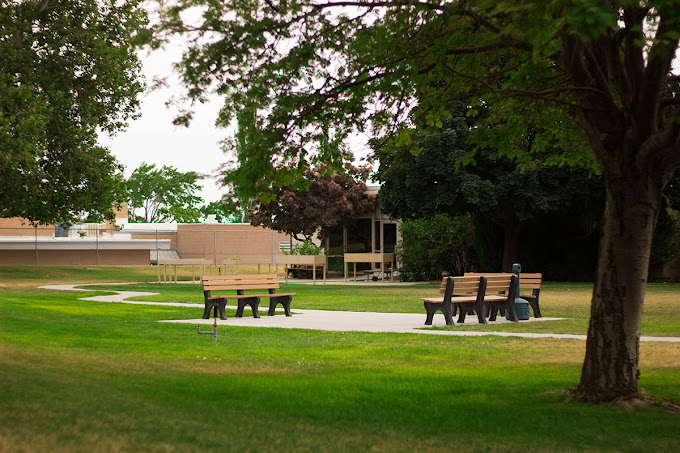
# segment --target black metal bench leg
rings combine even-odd
[[[226,309],[226,300],[225,300],[218,302],[218,303],[220,319],[222,320],[226,320],[225,307]]]
[[[210,317],[211,309],[213,308],[213,304],[209,302],[205,302],[204,312],[202,316],[202,319],[209,319]]]
[[[426,311],[426,318],[425,325],[432,325],[433,317],[435,313],[438,309],[434,304],[426,302],[424,302],[424,306]]]
[[[451,305],[441,304],[437,304],[428,302],[424,302],[424,306],[427,314],[426,319],[425,325],[432,325],[434,314],[438,311],[442,312],[445,318],[446,325],[453,325],[454,323],[452,318],[451,309]]]
[[[467,304],[457,303],[459,304],[455,304],[458,306],[459,316],[456,322],[459,324],[465,323],[465,319],[468,311],[468,308]]]
[[[539,306],[538,299],[536,299],[530,298],[532,299],[527,299],[533,311],[535,319],[536,318],[540,318],[542,317]]]
[[[255,298],[241,299],[246,301],[245,303],[250,306],[254,318],[260,318],[259,312],[259,308],[260,298],[258,297],[253,297]]]
[[[452,304],[450,304],[444,303],[441,309],[442,313],[444,314],[446,325],[454,325],[452,311]]]
[[[252,298],[247,298],[239,299],[238,302],[236,314],[236,317],[242,317],[243,315],[244,309],[246,305],[250,306],[253,313],[254,318],[260,318],[259,312],[259,308],[260,298],[258,297],[254,297]]]
[[[270,302],[267,316],[274,316],[276,307],[279,303],[283,306],[284,310],[285,316],[289,317],[292,316],[290,311],[290,307],[292,300],[292,296],[282,296],[278,297],[270,297]]]
[[[482,302],[476,302],[473,308],[477,315],[479,324],[487,324],[486,315],[486,311],[484,307],[484,303]]]
[[[510,321],[517,322],[519,321],[515,310],[515,306],[514,301],[511,301],[506,308],[507,310],[508,318]]]
[[[489,309],[489,321],[496,321],[497,314],[499,309],[499,307],[492,303],[491,302]]]

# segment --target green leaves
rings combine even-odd
[[[251,225],[259,225],[309,240],[316,234],[322,238],[328,236],[331,229],[353,223],[359,215],[371,212],[375,207],[375,197],[366,195],[366,181],[371,170],[367,167],[358,168],[346,163],[341,170],[335,170],[322,164],[304,169],[306,188],[299,188],[289,185],[272,188],[270,193],[264,193],[258,198],[249,214]]]
[[[180,172],[173,167],[165,166],[157,169],[155,164],[142,163],[139,167],[135,169],[126,183],[127,194],[131,221],[152,222],[172,222],[189,223],[196,222],[203,216],[200,205],[204,200],[194,194],[201,188],[196,182],[199,176],[194,172]]]
[[[402,239],[398,245],[397,252],[398,260],[403,265],[402,278],[408,281],[429,281],[441,279],[443,271],[450,275],[460,275],[476,268],[476,256],[474,242],[474,231],[471,218],[467,216],[451,217],[441,214],[437,214],[432,217],[419,219],[403,222],[400,226],[400,232]]]
[[[0,0],[0,155],[0,215],[4,217],[23,217],[34,223],[70,223],[85,215],[91,220],[113,217],[112,206],[121,201],[120,183],[121,167],[106,149],[97,146],[97,133],[102,132],[113,133],[125,127],[126,122],[137,114],[139,95],[143,89],[139,61],[132,46],[146,25],[146,13],[140,9],[136,0],[119,1],[65,0],[43,1],[31,0],[20,2]]]

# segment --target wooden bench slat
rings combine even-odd
[[[476,300],[476,296],[472,296],[468,297],[461,296],[456,298],[456,302],[475,302]],[[434,303],[438,303],[440,304],[444,302],[444,298],[422,298],[419,300],[426,302]]]
[[[203,281],[264,281],[270,280],[278,282],[278,276],[275,274],[254,274],[250,275],[225,275],[221,276],[213,275],[207,275],[202,278]]]
[[[292,296],[296,293],[276,293],[274,294],[255,294],[233,295],[228,295],[212,296],[207,298],[208,300],[231,299],[241,299],[259,297],[273,297],[288,296]]]
[[[520,273],[519,284],[519,297],[520,297],[528,301],[534,312],[534,317],[538,318],[542,317],[540,311],[539,300],[542,281],[542,273]],[[513,275],[508,273],[465,273],[464,276],[486,276],[488,279],[492,277],[507,275]]]
[[[243,285],[231,284],[223,285],[216,284],[212,285],[204,285],[204,290],[215,291],[241,290],[246,290],[269,289],[277,289],[280,287],[277,285],[273,285],[269,284],[263,285]]]

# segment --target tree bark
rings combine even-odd
[[[504,231],[503,256],[502,261],[502,272],[511,272],[513,264],[517,262],[518,256],[518,243],[520,234],[524,225],[523,223],[516,219],[513,207],[507,206],[505,209],[505,221],[503,225]]]
[[[575,392],[576,399],[595,403],[620,399],[633,399],[639,397],[638,386],[639,371],[638,366],[640,326],[647,279],[651,245],[655,225],[659,210],[662,186],[661,178],[654,178],[647,169],[638,169],[629,165],[618,178],[609,179],[606,190],[606,204],[591,307],[591,316],[586,344],[586,353],[580,382]]]

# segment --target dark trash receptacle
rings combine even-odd
[[[517,288],[515,302],[515,310],[518,320],[529,320],[530,316],[530,306],[528,302],[524,299],[519,297],[519,280],[521,269],[521,265],[518,263],[512,265],[512,271],[517,277]],[[506,313],[506,319],[508,319],[508,313]]]

